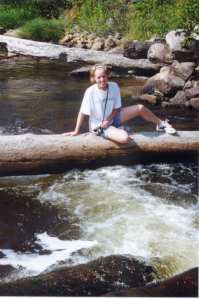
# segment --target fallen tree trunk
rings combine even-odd
[[[196,157],[199,149],[199,131],[180,131],[175,136],[153,132],[145,132],[131,135],[132,140],[126,145],[119,145],[113,142],[107,140],[92,133],[82,134],[74,137],[61,135],[38,135],[30,134],[7,136],[1,136],[0,141],[0,176],[12,175],[34,174],[60,172],[67,169],[103,166],[104,165],[141,163],[161,161],[169,161],[171,159],[175,161],[182,159],[187,155]]]
[[[159,64],[155,64],[151,62],[147,59],[131,59],[127,58],[120,54],[114,54],[106,52],[86,49],[74,48],[70,48],[63,46],[49,43],[41,42],[34,41],[0,35],[0,42],[7,44],[8,51],[14,53],[36,57],[40,57],[44,58],[60,60],[64,63],[65,62],[84,62],[88,64],[102,63],[111,65],[119,68],[130,69],[136,71],[139,76],[144,74],[150,76],[160,71],[161,65]]]

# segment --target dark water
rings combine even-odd
[[[52,62],[24,59],[26,58],[15,61],[0,62],[0,132],[4,134],[17,134],[29,132],[40,133],[61,133],[67,130],[72,130],[74,125],[84,91],[89,85],[88,79],[82,79],[69,76],[69,73],[75,66],[65,66]],[[196,110],[172,109],[165,111],[157,106],[151,107],[158,116],[163,118],[168,117],[177,129],[198,130],[198,114]],[[138,94],[143,85],[143,81],[130,79],[118,79],[113,79],[118,82],[121,88],[124,106],[134,104],[130,96]],[[138,119],[130,122],[130,126],[134,126],[134,130],[153,130],[154,126]],[[83,130],[87,129],[86,123]]]
[[[131,254],[143,258],[147,261],[156,260],[156,267],[163,278],[197,265],[198,257],[198,161],[182,163],[129,166],[102,167],[96,170],[87,170],[83,171],[75,170],[59,175],[54,175],[0,178],[0,278],[7,277],[11,279],[21,276],[35,275],[43,271],[58,267],[60,263],[74,263],[86,262],[102,255],[119,254]],[[28,132],[41,133],[60,133],[73,129],[76,117],[85,88],[90,84],[86,78],[75,78],[68,75],[74,66],[65,66],[51,62],[23,59],[18,59],[0,63],[0,134],[20,134]],[[198,114],[195,110],[171,109],[165,111],[158,106],[152,106],[152,110],[160,117],[168,117],[178,130],[198,130]],[[116,79],[120,86],[124,105],[134,104],[130,96],[138,94],[143,85],[143,81],[124,78]],[[154,130],[154,126],[138,119],[128,123],[135,131],[144,130]],[[87,130],[88,125],[84,124],[83,131]]]

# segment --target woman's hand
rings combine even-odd
[[[100,126],[105,129],[106,128],[109,126],[110,122],[111,121],[105,120],[101,123],[101,125]]]
[[[75,136],[79,134],[79,132],[75,130],[73,131],[64,133],[61,135],[68,136]]]

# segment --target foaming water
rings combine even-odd
[[[58,204],[66,204],[68,209],[74,213],[79,219],[83,239],[98,241],[98,246],[89,250],[88,259],[94,259],[102,255],[119,254],[129,254],[143,258],[148,261],[154,260],[160,274],[166,276],[179,272],[197,265],[198,261],[199,236],[198,229],[198,207],[197,184],[197,168],[181,165],[155,164],[150,166],[122,167],[118,166],[101,168],[94,171],[73,171],[68,173],[58,182],[53,185],[46,191],[39,194],[39,200],[44,201],[53,199]]]
[[[22,253],[16,252],[10,249],[5,249],[0,251],[4,254],[4,257],[0,259],[0,265],[5,265],[9,264],[16,268],[21,268],[25,270],[26,274],[32,275],[36,275],[48,269],[54,269],[57,263],[61,261],[66,261],[71,257],[73,253],[81,249],[88,248],[96,245],[97,243],[96,241],[88,242],[90,241],[77,240],[67,241],[59,240],[58,238],[49,236],[46,232],[41,234],[37,234],[36,239],[37,237],[37,243],[47,252],[40,255],[37,253]]]
[[[41,222],[38,231],[31,242],[35,242],[34,250],[27,251],[11,248],[5,247],[0,250],[3,255],[0,259],[0,265],[9,264],[18,269],[24,270],[18,276],[36,275],[44,271],[49,271],[63,265],[85,263],[96,258],[113,254],[129,254],[145,260],[156,268],[161,277],[167,277],[198,265],[199,229],[198,178],[197,167],[193,164],[154,164],[147,166],[140,165],[131,167],[117,166],[100,168],[96,170],[87,170],[83,171],[75,170],[69,172],[64,175],[56,175],[4,178],[0,179],[0,189],[10,190],[34,196],[34,200],[41,205],[35,205],[35,211],[44,207],[53,207],[59,210],[59,224],[63,220],[63,228],[59,227],[51,234],[42,229]],[[55,217],[54,212],[49,215],[49,211],[44,210],[41,215]],[[52,227],[58,222],[51,218]],[[27,207],[24,212],[24,217],[28,210]],[[17,213],[22,213],[22,208]],[[34,212],[31,219],[34,220]],[[78,227],[77,235],[75,231]]]

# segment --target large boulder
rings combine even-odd
[[[199,109],[199,97],[195,98],[192,98],[189,102],[190,106],[196,109]]]
[[[173,60],[173,56],[172,52],[168,46],[169,45],[167,45],[163,43],[155,43],[151,45],[148,51],[147,57],[151,62],[156,63],[160,63],[171,64]]]
[[[170,96],[174,96],[176,92],[184,87],[185,82],[186,81],[181,78],[175,75],[171,67],[163,67],[160,72],[147,80],[143,88],[143,93],[153,94],[157,91],[164,95]]]
[[[199,87],[192,87],[194,88],[186,89],[185,93],[187,98],[189,99],[194,98],[199,96]]]
[[[179,62],[175,60],[172,64],[171,68],[174,74],[179,77],[186,81],[188,80],[193,73],[194,72],[195,64],[196,63],[190,62],[185,62],[179,63]]]
[[[156,276],[154,270],[149,266],[129,256],[120,256],[114,255],[112,256],[102,257],[94,261],[88,263],[70,267],[64,267],[58,270],[32,278],[20,279],[16,281],[3,284],[0,284],[0,296],[77,296],[99,296],[109,292],[123,288],[132,287],[141,287],[152,281]]]
[[[147,58],[147,54],[149,49],[152,44],[152,42],[148,41],[129,41],[124,44],[124,56],[132,59],[136,59]]]
[[[182,49],[182,45],[185,40],[186,36],[186,34],[184,30],[180,29],[172,31],[171,31],[167,33],[166,38],[166,42],[170,48],[172,52],[181,51]]]
[[[180,90],[181,91],[178,91],[174,97],[169,100],[169,104],[171,105],[178,106],[185,106],[188,99],[187,100],[186,93],[184,91]]]
[[[184,30],[180,29],[177,30],[168,32],[166,36],[166,42],[171,50],[174,56],[174,60],[175,59],[181,62],[190,61],[196,61],[197,59],[197,53],[195,47],[195,43],[191,43],[190,45],[185,48],[184,45],[186,37],[186,34]]]
[[[158,282],[155,282],[144,287],[138,288],[132,288],[125,290],[117,291],[107,294],[105,296],[133,297],[160,297],[168,297],[172,298],[177,297],[198,297],[198,267],[191,269],[184,272],[166,280]]]

